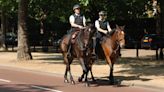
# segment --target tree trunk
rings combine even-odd
[[[161,19],[161,34],[163,34],[164,36],[164,5],[163,7],[164,3],[164,0],[159,0],[160,4],[160,8],[161,14],[160,13],[161,17],[160,16]]]
[[[18,43],[17,58],[19,60],[28,60],[32,59],[32,57],[29,44],[28,38],[28,34],[27,30],[26,21],[28,6],[28,0],[19,0],[19,4],[18,19]]]
[[[5,19],[6,19],[5,15],[5,11],[2,5],[1,10],[1,31],[0,36],[1,34],[0,41],[0,46],[1,44],[0,48],[1,46],[3,50],[7,50],[5,43],[5,39],[6,27],[6,23]]]

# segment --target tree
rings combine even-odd
[[[17,59],[20,60],[28,60],[32,59],[32,57],[29,44],[28,37],[27,25],[26,25],[27,23],[26,22],[28,7],[28,0],[19,0],[18,13],[18,44],[17,55]]]
[[[161,32],[164,36],[164,8],[163,4],[164,6],[164,1],[163,0],[159,0],[160,4],[160,8],[161,14],[160,13],[161,17]]]
[[[11,20],[13,21],[15,19],[13,19],[17,11],[17,0],[0,0],[0,10],[1,18],[0,16],[1,20],[1,33],[2,37],[1,40],[1,44],[4,50],[7,50],[7,46],[6,46],[5,41],[6,31],[7,33],[9,29],[10,31],[10,27],[14,27],[10,25],[15,25],[11,23],[10,19]]]
[[[6,27],[5,18],[6,20],[5,14],[4,10],[5,12],[4,7],[5,6],[1,6],[1,34],[0,32],[1,36],[1,45],[3,46],[0,46],[1,47],[2,47],[4,51],[6,49],[5,42],[5,37]]]

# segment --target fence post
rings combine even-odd
[[[156,48],[156,60],[158,60],[158,48]]]
[[[134,42],[137,44],[135,44],[136,52],[136,56],[138,59],[139,55],[139,50],[138,41]]]
[[[160,48],[160,59],[163,60],[163,48]]]

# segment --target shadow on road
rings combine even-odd
[[[148,81],[152,79],[140,78],[140,76],[164,76],[164,67],[163,69],[164,65],[164,61],[156,60],[151,57],[155,57],[153,56],[146,56],[144,57],[137,58],[133,57],[134,58],[127,57],[123,57],[118,60],[118,62],[116,62],[116,66],[117,65],[121,67],[115,67],[114,70],[116,69],[117,70],[116,68],[118,68],[118,71],[113,72],[115,73],[124,74],[131,75],[129,76],[115,76],[116,79],[123,80],[128,80],[126,81],[135,80]],[[41,63],[56,64],[63,64],[63,58],[61,54],[57,55],[50,55],[46,54],[48,55],[38,55],[34,57],[37,57],[36,61],[37,60],[45,60]],[[104,61],[99,61],[95,62],[95,65],[106,65],[106,62]],[[99,84],[101,85],[108,84],[107,82],[106,84],[106,80],[98,80]],[[76,65],[79,64],[78,60],[74,61],[72,65]],[[119,69],[120,68],[122,69]]]
[[[138,76],[115,76],[115,81],[114,85],[112,85],[110,84],[110,80],[108,80],[108,76],[103,77],[96,78],[95,77],[96,81],[90,81],[91,86],[92,84],[96,86],[108,86],[121,87],[128,87],[128,85],[122,85],[121,82],[124,81],[128,81],[135,80],[148,81],[152,79],[146,78],[141,78]]]

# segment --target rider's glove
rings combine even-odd
[[[106,34],[107,35],[109,35],[110,37],[111,34],[108,30]]]
[[[77,26],[81,29],[85,28],[82,26],[81,26]]]

